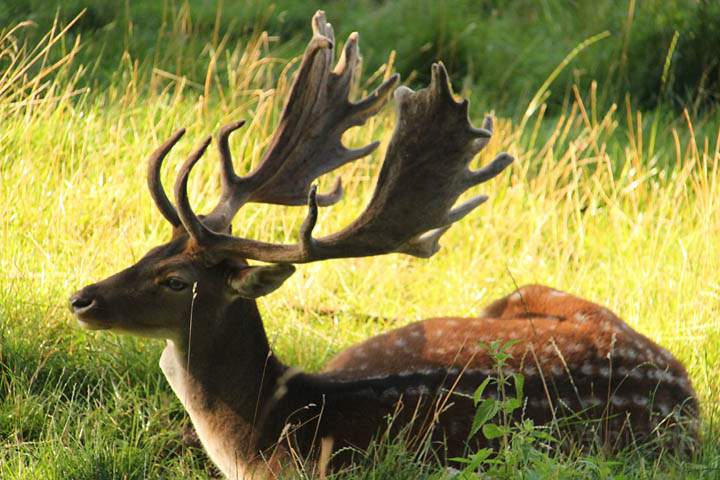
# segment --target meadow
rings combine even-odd
[[[206,478],[216,473],[202,451],[183,442],[182,431],[190,423],[157,366],[162,342],[80,330],[65,304],[73,291],[130,265],[170,236],[170,228],[155,209],[145,186],[145,161],[151,150],[182,125],[189,130],[166,166],[163,181],[170,186],[182,159],[201,138],[240,118],[249,121],[231,140],[238,171],[248,171],[268,144],[308,31],[276,37],[270,20],[226,35],[227,10],[215,9],[204,37],[188,3],[163,15],[161,26],[143,49],[134,44],[131,22],[120,28],[116,44],[105,44],[110,60],[103,58],[100,45],[80,35],[85,14],[29,24],[0,25],[0,302],[0,479],[85,479]],[[571,454],[544,449],[526,431],[483,466],[487,478],[720,478],[720,437],[720,248],[720,118],[707,96],[679,107],[683,96],[671,94],[672,50],[661,57],[657,90],[668,102],[637,101],[603,75],[573,83],[573,62],[608,37],[600,30],[579,38],[539,68],[544,73],[530,86],[516,87],[527,94],[495,100],[492,87],[459,65],[450,71],[458,94],[470,98],[475,125],[490,111],[496,112],[496,133],[475,167],[506,150],[518,159],[506,172],[480,188],[491,199],[444,235],[441,252],[427,261],[399,255],[302,265],[283,288],[259,301],[274,352],[287,363],[314,371],[342,349],[369,336],[423,318],[446,315],[472,316],[493,300],[528,282],[547,284],[606,305],[637,330],[664,346],[686,365],[702,406],[702,447],[690,458],[667,452],[650,457],[632,451],[613,458],[598,452]],[[336,231],[356,216],[368,200],[395,119],[392,106],[344,138],[350,147],[381,139],[379,151],[322,179],[321,192],[341,175],[347,191],[344,201],[321,211],[318,234]],[[446,478],[443,466],[422,464],[399,444],[382,444],[340,478]],[[236,217],[233,230],[239,235],[279,242],[293,242],[305,210],[251,204]],[[363,49],[373,52],[356,87],[357,95],[370,90],[399,67],[414,87],[421,84],[432,57],[418,74],[391,52],[393,41],[387,31],[381,42],[360,28]],[[220,188],[213,151],[193,172],[189,194],[199,212],[214,205]],[[288,14],[309,19],[315,9],[294,3]],[[348,26],[353,13],[327,11],[330,19],[339,14]]]

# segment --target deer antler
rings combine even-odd
[[[361,125],[383,107],[399,80],[399,75],[393,75],[368,96],[357,102],[351,102],[348,98],[353,78],[360,60],[357,33],[350,34],[337,65],[332,69],[334,54],[334,33],[323,12],[319,10],[312,19],[313,37],[307,47],[279,123],[268,148],[256,169],[246,176],[238,176],[234,170],[228,140],[231,133],[241,127],[244,122],[237,122],[223,127],[218,136],[218,147],[221,163],[221,178],[222,192],[219,202],[202,221],[217,231],[226,231],[239,208],[249,201],[285,205],[303,205],[307,200],[310,186],[315,179],[347,163],[369,155],[380,143],[375,142],[357,149],[346,149],[341,140],[343,133],[351,127]],[[179,215],[166,196],[159,181],[159,171],[163,159],[182,134],[178,133],[151,155],[148,181],[152,195],[164,216],[175,226],[179,226]],[[339,178],[331,192],[316,197],[320,206],[334,205],[342,196],[342,186]]]
[[[334,57],[334,35],[331,25],[326,21],[324,12],[318,11],[312,19],[313,37],[307,47],[277,129],[259,166],[247,177],[237,176],[234,171],[227,142],[228,135],[240,125],[225,127],[219,136],[222,165],[222,182],[223,190],[220,201],[206,219],[207,224],[221,230],[229,224],[240,207],[248,201],[286,205],[303,205],[307,199],[311,183],[320,176],[371,153],[380,143],[375,142],[357,149],[348,149],[341,142],[342,134],[351,127],[364,124],[367,119],[377,113],[387,101],[390,93],[400,78],[394,74],[366,98],[356,103],[347,100],[359,60],[358,33],[351,34],[336,66],[331,70]],[[320,207],[335,203],[342,197],[342,187],[339,178],[331,192],[317,197]]]
[[[174,133],[172,137],[165,142],[152,153],[148,162],[147,179],[148,185],[151,195],[162,215],[175,227],[179,227],[181,224],[177,211],[165,193],[161,181],[160,172],[163,160],[169,152],[185,133],[185,129],[181,129]]]
[[[187,182],[190,171],[202,155],[207,143],[191,155],[183,166],[177,180],[175,190],[181,221],[197,244],[221,255],[229,255],[269,262],[303,263],[331,258],[358,257],[398,252],[420,257],[429,257],[437,251],[439,238],[449,227],[487,199],[484,195],[477,196],[454,208],[454,203],[464,191],[497,175],[514,160],[510,155],[502,153],[483,169],[475,171],[468,170],[469,162],[487,143],[491,135],[492,121],[487,117],[482,128],[473,128],[468,118],[468,101],[454,101],[447,73],[443,65],[439,63],[432,66],[432,80],[429,87],[416,92],[401,86],[394,92],[397,103],[397,125],[386,154],[373,197],[363,213],[351,224],[340,232],[318,239],[311,237],[317,219],[319,202],[314,188],[309,191],[308,200],[309,211],[300,231],[300,242],[295,245],[272,244],[216,233],[205,225],[191,210],[187,196]]]

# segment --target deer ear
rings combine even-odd
[[[257,298],[269,294],[281,286],[287,278],[291,276],[295,271],[295,267],[290,264],[274,264],[276,265],[258,266],[246,266],[233,270],[228,277],[227,283],[231,290],[240,297],[247,298]]]

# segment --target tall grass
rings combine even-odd
[[[87,43],[79,56],[93,74],[83,80],[82,86],[107,85],[116,81],[117,65],[130,57],[144,76],[153,68],[180,75],[201,84],[206,70],[194,60],[205,53],[206,38],[214,42],[221,36],[233,42],[248,38],[260,30],[270,31],[276,48],[286,60],[302,51],[309,15],[318,8],[327,10],[339,39],[358,29],[363,33],[364,62],[371,71],[384,65],[389,48],[397,51],[396,69],[415,86],[429,81],[427,64],[441,58],[452,71],[455,85],[472,85],[476,90],[486,92],[492,100],[477,98],[474,104],[481,110],[494,108],[506,116],[522,116],[524,105],[541,86],[551,67],[585,39],[604,33],[603,41],[586,50],[573,61],[571,68],[563,69],[551,88],[554,94],[546,100],[555,115],[575,84],[585,91],[593,80],[600,80],[600,100],[604,109],[622,100],[626,92],[644,109],[688,107],[692,112],[713,109],[720,100],[720,62],[710,45],[720,44],[720,3],[713,0],[604,0],[565,2],[525,0],[354,0],[228,0],[140,2],[117,0],[15,0],[0,4],[0,26],[28,19],[38,24],[38,35],[51,26],[56,15],[67,21],[85,12],[68,36],[69,41],[82,33]]]
[[[57,24],[37,46],[23,43],[22,26],[0,35],[0,59],[7,67],[0,78],[0,205],[0,273],[0,478],[204,478],[213,471],[201,451],[182,445],[181,430],[188,421],[156,366],[161,346],[158,342],[80,331],[64,306],[69,292],[127,266],[170,236],[169,228],[154,208],[144,185],[145,157],[174,129],[185,125],[189,131],[163,175],[170,186],[179,163],[199,139],[229,121],[245,117],[249,124],[231,139],[239,170],[248,169],[267,145],[296,63],[279,60],[267,34],[256,33],[240,44],[217,37],[193,61],[206,70],[201,82],[156,67],[150,76],[139,75],[138,60],[128,55],[107,88],[93,91],[78,86],[86,70],[74,61],[79,44],[62,44],[64,28]],[[612,474],[635,478],[663,476],[715,478],[720,467],[718,433],[720,378],[714,369],[720,362],[720,255],[716,246],[720,223],[720,129],[716,120],[691,116],[648,115],[626,103],[603,109],[597,99],[600,86],[592,84],[585,90],[577,88],[558,114],[548,118],[542,103],[521,125],[500,117],[493,140],[476,162],[483,163],[503,149],[519,158],[509,172],[483,187],[492,199],[445,235],[441,252],[428,261],[399,256],[341,260],[303,266],[284,288],[259,302],[274,350],[286,362],[315,371],[343,347],[395,326],[432,315],[474,315],[487,303],[523,283],[546,283],[607,305],[631,325],[671,350],[687,367],[702,404],[704,447],[695,459],[616,459],[548,456],[524,466],[523,475],[571,476],[583,471],[598,478]],[[384,151],[339,170],[346,184],[346,200],[321,212],[319,233],[334,232],[359,213],[369,196]],[[269,240],[292,240],[304,214],[303,210],[250,204],[236,217],[236,234]],[[419,466],[389,446],[348,477],[353,478],[440,478],[446,471]],[[215,162],[207,158],[192,177],[190,195],[199,211],[213,204],[219,189]],[[349,146],[390,138],[393,112],[389,110],[345,136]],[[393,69],[390,64],[366,75],[357,90],[367,90]],[[46,53],[57,47],[64,53],[52,62]]]

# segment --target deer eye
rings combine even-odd
[[[190,285],[178,277],[169,277],[159,283],[164,286],[174,291],[181,291],[187,288]]]

